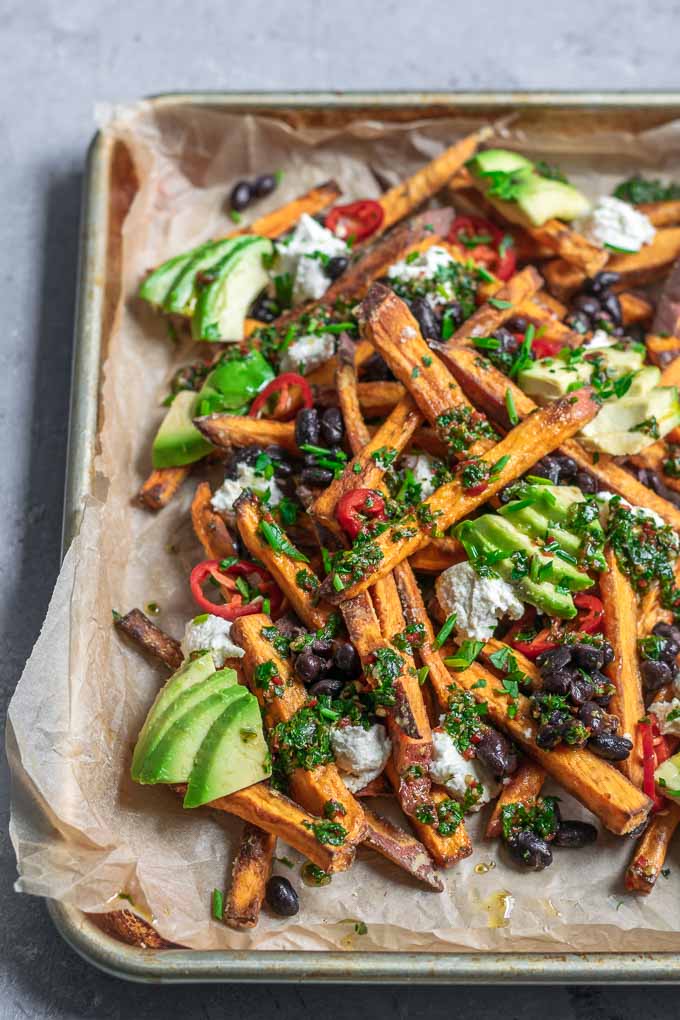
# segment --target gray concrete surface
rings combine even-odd
[[[4,327],[0,336],[0,611],[3,622],[0,650],[3,710],[40,627],[58,567],[78,221],[83,157],[93,130],[93,103],[180,89],[403,88],[503,89],[508,88],[646,89],[680,87],[676,48],[678,4],[670,0],[652,0],[648,4],[577,0],[560,5],[524,0],[465,3],[448,0],[371,4],[357,0],[253,0],[239,4],[200,0],[117,0],[0,0],[0,111],[3,147],[0,162],[0,268]],[[156,1018],[169,1015],[274,1017],[369,1015],[411,1018],[472,1014],[482,1020],[493,1017],[627,1018],[673,1016],[676,994],[673,990],[521,989],[354,989],[340,999],[325,989],[256,987],[162,989],[131,986],[94,972],[57,939],[41,903],[13,893],[14,863],[7,835],[7,778],[3,771],[0,798],[0,1020],[28,1017]]]

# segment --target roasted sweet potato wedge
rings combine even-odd
[[[517,770],[509,779],[496,802],[487,824],[485,835],[487,839],[499,838],[502,834],[502,816],[503,808],[512,804],[521,804],[526,807],[530,807],[534,805],[542,789],[546,774],[542,766],[526,758],[520,764]]]
[[[178,669],[182,663],[183,657],[180,643],[156,626],[141,610],[134,608],[123,616],[117,616],[114,620],[116,628],[124,633],[141,648],[154,658],[161,661],[173,671]]]
[[[187,466],[154,469],[142,485],[138,495],[139,501],[147,508],[154,511],[159,510],[166,506],[177,492],[189,474],[191,468]]]
[[[224,520],[212,507],[211,503],[212,493],[208,482],[202,482],[197,487],[191,507],[191,515],[194,531],[203,549],[206,558],[219,560],[234,555],[234,545]]]
[[[295,454],[299,452],[295,443],[293,423],[254,418],[220,413],[216,413],[195,419],[194,424],[213,445],[225,449],[258,445],[280,445],[289,452]]]
[[[625,875],[625,886],[627,891],[647,895],[652,891],[656,882],[662,871],[671,841],[680,821],[680,807],[669,801],[666,808],[653,816],[647,828],[641,837],[635,849],[634,855]]]
[[[275,836],[250,823],[245,823],[233,865],[229,892],[226,900],[223,919],[227,925],[238,930],[253,928],[257,925],[266,890],[266,883],[270,879],[277,840]]]

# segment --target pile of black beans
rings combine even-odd
[[[255,200],[269,195],[275,190],[278,184],[277,176],[273,174],[265,174],[259,176],[252,181],[240,180],[235,184],[230,194],[230,208],[237,212],[243,211]]]
[[[648,487],[653,491],[676,506],[680,507],[680,493],[668,487],[658,473],[651,469],[643,467],[637,467],[631,464],[625,464],[626,469],[632,473],[640,482]]]
[[[601,644],[575,643],[571,645],[562,645],[539,655],[536,661],[541,671],[541,690],[531,696],[535,712],[544,715],[549,705],[548,695],[559,695],[565,700],[564,707],[553,710],[539,727],[536,738],[537,745],[544,749],[553,749],[565,739],[578,746],[585,746],[602,758],[612,761],[626,760],[632,749],[632,742],[618,733],[619,720],[606,712],[614,688],[601,670],[613,661],[614,653],[610,644],[604,640]],[[580,739],[574,739],[579,724],[584,728]]]
[[[559,805],[555,803],[555,811],[557,819],[557,828],[551,839],[535,833],[531,828],[521,829],[511,834],[506,842],[512,856],[525,867],[534,871],[542,871],[553,862],[552,846],[574,849],[582,848],[595,842],[597,838],[597,830],[593,825],[577,820],[561,820]]]
[[[575,485],[585,494],[591,494],[599,490],[597,483],[589,473],[580,469],[574,460],[570,456],[554,453],[543,458],[531,469],[531,474],[548,479],[554,484]]]
[[[641,657],[640,670],[645,690],[650,693],[654,693],[664,686],[674,683],[680,674],[677,662],[677,657],[680,652],[680,628],[674,625],[661,622],[654,626],[652,633],[657,640],[646,638],[640,642]]]
[[[572,299],[570,310],[565,319],[565,323],[574,330],[581,333],[591,332],[601,329],[614,336],[624,336],[620,299],[610,288],[619,281],[619,273],[604,271],[596,274],[593,278],[586,280],[581,292]]]
[[[321,412],[315,408],[303,408],[297,413],[295,425],[295,438],[297,446],[310,445],[328,449],[331,455],[343,453],[342,444],[344,437],[344,424],[341,412],[338,407],[330,407]],[[304,457],[300,480],[305,485],[312,487],[325,487],[333,481],[334,475],[333,471],[318,464],[317,454],[302,451]]]
[[[463,311],[459,302],[453,301],[446,304],[437,305],[436,310],[426,298],[415,298],[409,304],[412,314],[419,324],[420,330],[424,338],[438,341],[443,339],[442,332],[442,324],[445,317],[457,329],[464,321]]]
[[[356,651],[351,643],[341,638],[315,638],[309,642],[310,633],[295,622],[283,618],[277,622],[277,628],[291,640],[291,653],[295,674],[306,686],[311,696],[327,695],[333,698],[338,698],[347,684],[357,679],[361,672],[361,664]]]

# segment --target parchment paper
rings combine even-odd
[[[479,817],[470,821],[475,854],[445,874],[445,893],[426,892],[372,853],[360,851],[355,868],[318,890],[301,883],[299,855],[282,845],[278,854],[293,859],[294,869],[276,865],[300,889],[301,911],[295,919],[275,919],[264,913],[255,932],[238,934],[209,919],[210,891],[225,884],[241,822],[205,811],[187,812],[167,789],[133,785],[128,774],[131,747],[164,673],[119,639],[111,625],[111,612],[155,602],[161,607],[158,623],[177,637],[193,612],[186,576],[199,554],[187,520],[192,483],[159,515],[143,511],[131,501],[149,467],[149,443],[164,411],[158,407],[173,369],[187,357],[167,339],[164,323],[133,298],[143,271],[179,251],[231,230],[224,200],[238,177],[283,169],[282,186],[252,213],[258,216],[318,182],[335,176],[350,199],[380,193],[373,170],[392,183],[475,126],[471,118],[392,124],[367,119],[344,129],[300,130],[265,118],[177,107],[159,114],[143,104],[98,112],[105,130],[129,145],[141,183],[125,224],[121,303],[110,339],[102,393],[103,421],[94,492],[86,505],[81,528],[66,556],[41,633],[9,708],[8,748],[14,783],[11,830],[19,867],[18,891],[54,898],[87,911],[102,912],[132,906],[168,940],[198,948],[445,950],[504,949],[647,950],[680,948],[677,917],[680,874],[677,845],[670,855],[670,874],[647,899],[625,895],[621,880],[634,843],[602,834],[594,851],[556,851],[554,865],[538,876],[515,869],[498,843],[483,842]],[[635,170],[667,172],[679,161],[680,124],[670,124],[636,137],[574,124],[567,138],[559,126],[513,133],[527,151],[559,161],[592,195],[610,191],[612,182]],[[563,816],[586,817],[586,813],[564,795]],[[357,919],[367,924],[367,935],[354,933]]]

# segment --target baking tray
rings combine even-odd
[[[85,959],[112,975],[142,982],[244,982],[379,983],[571,983],[674,983],[680,981],[680,953],[545,953],[438,953],[207,951],[144,948],[127,945],[101,930],[93,918],[71,907],[49,900],[49,911],[60,934]],[[62,550],[63,555],[79,527],[85,498],[92,492],[99,420],[100,372],[118,296],[122,224],[135,191],[134,169],[124,147],[101,133],[95,136],[89,151],[83,203]],[[496,117],[516,110],[527,124],[547,118],[567,126],[575,115],[600,127],[641,130],[680,116],[680,92],[616,93],[212,93],[164,94],[148,100],[156,108],[198,105],[238,112],[262,112],[292,124],[328,126],[374,112],[384,119],[436,118],[451,115]]]

